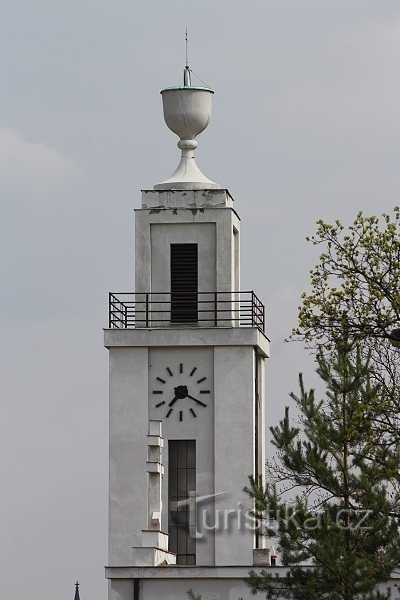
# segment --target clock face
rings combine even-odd
[[[177,365],[166,366],[164,370],[155,379],[153,383],[152,395],[154,396],[154,406],[158,410],[168,419],[174,418],[179,422],[183,422],[185,418],[193,419],[198,417],[199,413],[207,407],[207,402],[211,393],[208,382],[208,378],[201,373],[196,366],[180,363]]]

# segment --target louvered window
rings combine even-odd
[[[169,541],[169,550],[177,555],[177,564],[184,565],[196,565],[196,542],[195,537],[190,535],[189,520],[189,492],[195,493],[196,489],[196,442],[192,440],[168,440],[168,483],[169,517],[168,525]]]
[[[198,318],[198,248],[197,244],[171,244],[171,254],[170,258],[171,270],[171,322],[195,322]]]

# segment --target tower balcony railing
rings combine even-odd
[[[263,304],[253,291],[243,291],[225,292],[221,291],[201,292],[137,292],[109,293],[109,329],[161,328],[173,326],[232,327],[255,327],[265,333],[265,308]]]

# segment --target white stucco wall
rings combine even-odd
[[[227,496],[223,496],[215,503],[221,515],[228,515],[230,511],[234,511],[229,519],[229,529],[217,532],[215,538],[215,555],[216,565],[252,565],[252,552],[254,544],[254,536],[252,531],[246,529],[243,518],[249,506],[249,497],[242,491],[247,482],[248,476],[254,473],[254,365],[255,353],[253,347],[216,347],[214,352],[215,390],[215,492],[228,492]]]
[[[199,209],[177,208],[172,209],[162,208],[158,209],[135,209],[135,292],[148,292],[152,290],[152,284],[157,282],[152,276],[152,269],[159,272],[160,267],[165,268],[165,236],[152,236],[152,230],[156,231],[155,226],[160,225],[172,226],[171,232],[176,225],[191,225],[195,226],[192,230],[197,240],[206,245],[209,234],[209,229],[196,226],[201,225],[212,225],[215,229],[215,289],[222,291],[232,291],[239,282],[239,250],[240,221],[236,213],[230,208],[203,208]],[[179,228],[174,228],[179,236],[178,242],[182,238]],[[158,260],[152,259],[152,252],[159,256]],[[205,262],[209,265],[209,258],[203,254]],[[204,270],[199,260],[199,273]],[[233,227],[237,232],[234,242]],[[169,236],[170,242],[174,242],[173,237]],[[208,289],[201,290],[199,284],[199,291],[209,291]],[[214,252],[211,246],[208,251]],[[205,265],[204,273],[208,270]],[[233,260],[236,266],[231,265]],[[237,250],[233,249],[235,244]],[[162,274],[163,279],[166,274]],[[169,248],[167,252],[169,256]]]
[[[214,494],[214,360],[213,347],[189,348],[150,348],[149,386],[149,413],[151,419],[163,419],[162,429],[165,440],[164,457],[165,475],[163,479],[163,512],[162,519],[164,531],[168,531],[168,440],[196,440],[196,492],[197,496]],[[212,531],[197,540],[196,547],[196,562],[200,565],[214,565],[214,536]],[[190,393],[205,403],[207,407],[198,406],[191,399],[181,400],[175,404],[170,417],[166,418],[168,402],[174,398],[174,386],[187,385]],[[200,389],[209,389],[211,394],[199,394]],[[214,504],[210,501],[205,508],[212,510]],[[152,393],[154,389],[163,391],[162,395]],[[156,376],[161,377],[166,383],[157,382]],[[208,379],[197,385],[197,381],[204,377]],[[179,413],[182,409],[183,420],[179,422]],[[156,406],[160,401],[165,401],[167,405]],[[172,378],[166,369],[167,365],[172,371]],[[195,409],[196,418],[190,412],[190,408]],[[194,367],[197,369],[193,376],[189,374]],[[182,373],[179,372],[182,364]]]
[[[145,438],[148,428],[148,405],[146,400],[148,395],[148,348],[125,347],[125,348],[110,348],[110,422],[109,509],[109,565],[131,564],[131,548],[141,544],[141,530],[145,527],[147,518],[146,475],[144,467],[146,458]]]
[[[108,581],[108,600],[133,600],[133,580],[123,580],[113,579]],[[141,600],[144,600],[144,596],[142,592],[142,596]]]
[[[129,574],[132,579],[114,579],[110,587],[110,600],[133,600],[133,582],[136,578],[138,582],[139,600],[188,600],[187,592],[191,589],[202,596],[202,600],[250,600],[254,598],[265,599],[265,592],[253,595],[245,580],[250,569],[237,567],[231,568],[186,568],[167,568],[167,573],[161,569],[137,569]],[[394,573],[391,579],[386,583],[380,585],[376,588],[383,593],[391,592],[391,599],[396,600],[400,597],[400,590],[399,575]],[[285,576],[286,568],[282,567],[270,567],[271,575]],[[129,576],[120,570],[117,577]]]
[[[176,581],[165,581],[144,580],[142,583],[142,595],[140,600],[188,600],[188,590],[192,589],[196,594],[201,594],[202,600],[248,600],[256,598],[265,598],[265,594],[259,594],[254,596],[244,581],[214,579],[216,580],[197,581],[185,579]]]
[[[197,565],[252,565],[253,532],[237,526],[249,506],[249,500],[242,490],[249,474],[254,473],[255,389],[254,375],[256,347],[261,354],[268,352],[268,345],[263,346],[265,339],[257,330],[228,328],[217,330],[120,330],[106,331],[106,343],[110,351],[110,565],[122,566],[131,564],[131,547],[141,544],[141,531],[146,525],[146,497],[147,481],[144,467],[146,458],[145,438],[149,419],[163,419],[163,434],[167,442],[164,449],[165,476],[162,483],[164,507],[163,528],[167,530],[168,439],[195,439],[197,447],[197,495],[228,492],[215,500],[215,508],[220,519],[218,533],[209,532],[204,541],[197,542]],[[152,391],[163,386],[155,379],[158,375],[167,382],[166,366],[170,366],[178,376],[165,385],[162,397],[169,398],[174,387],[189,382],[188,372],[196,365],[198,377],[207,377],[204,386],[211,392],[201,398],[207,401],[207,408],[199,407],[195,419],[186,412],[181,423],[177,413],[167,420],[164,406],[156,408],[161,395],[153,395]],[[193,384],[197,398],[204,384],[196,386],[196,380]],[[179,374],[178,366],[182,363],[183,374]],[[225,518],[229,519],[229,528],[225,528]]]
[[[188,600],[188,591],[191,590],[197,594],[201,594],[202,600],[250,600],[254,598],[265,598],[265,594],[252,595],[250,590],[245,581],[237,579],[217,578],[213,579],[192,579],[188,578],[176,579],[144,579],[139,582],[139,600]],[[127,580],[111,580],[109,588],[109,600],[132,600],[134,596],[133,593],[133,581]]]

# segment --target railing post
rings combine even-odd
[[[216,290],[214,293],[214,326],[217,327],[218,323],[218,293]]]
[[[145,311],[146,327],[150,326],[149,325],[149,294],[150,293],[146,292],[146,298]]]
[[[124,309],[124,315],[125,329],[129,328],[128,327],[128,308],[127,304],[125,304]]]
[[[255,323],[254,302],[255,303],[254,295],[254,291],[252,291],[251,294],[251,317],[252,327],[254,327]]]
[[[111,328],[111,295],[112,295],[109,291],[108,298],[108,326],[110,330]]]

